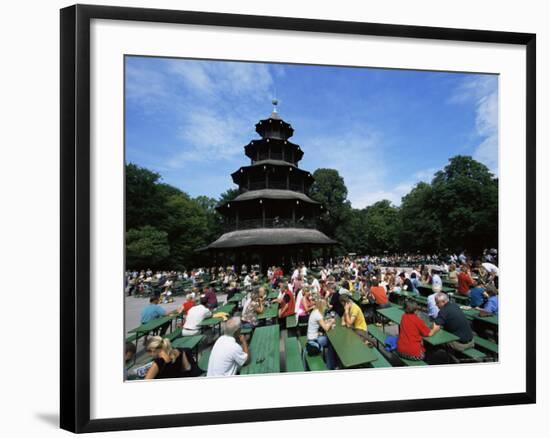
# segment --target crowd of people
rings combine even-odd
[[[354,331],[368,348],[373,348],[375,340],[369,335],[368,324],[380,325],[376,310],[390,306],[397,293],[405,291],[412,295],[420,295],[420,289],[429,287],[431,292],[427,299],[427,312],[420,312],[416,301],[406,299],[394,350],[402,358],[413,360],[425,360],[429,363],[442,363],[441,351],[431,351],[432,357],[426,353],[424,339],[443,329],[457,337],[449,346],[452,351],[460,353],[474,346],[474,332],[461,307],[443,289],[444,282],[455,293],[469,299],[469,308],[478,310],[480,316],[498,315],[498,258],[495,250],[489,250],[479,259],[474,260],[465,253],[454,255],[360,257],[350,256],[327,261],[317,260],[315,271],[302,262],[286,274],[281,267],[271,266],[263,276],[255,266],[203,268],[191,271],[173,272],[132,271],[127,273],[127,294],[134,294],[143,283],[157,284],[157,293],[151,292],[150,301],[141,314],[141,323],[145,324],[154,318],[167,315],[167,311],[159,304],[179,281],[189,284],[184,303],[173,312],[183,315],[182,336],[191,336],[200,333],[200,322],[211,316],[221,297],[227,300],[238,294],[242,295],[238,314],[225,321],[223,334],[216,339],[211,351],[207,369],[200,370],[190,350],[172,348],[170,341],[164,338],[167,326],[162,326],[155,335],[146,340],[146,352],[154,359],[144,378],[192,377],[205,372],[207,376],[224,376],[237,374],[239,370],[251,358],[247,338],[242,333],[243,329],[252,330],[264,323],[258,317],[268,307],[278,303],[277,322],[283,330],[288,316],[295,315],[299,324],[304,326],[307,339],[305,350],[310,354],[322,354],[328,369],[338,368],[338,358],[326,334],[340,324]],[[276,297],[268,298],[268,291],[279,291]],[[217,293],[211,284],[219,285],[221,292]]]

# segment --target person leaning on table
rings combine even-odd
[[[194,360],[191,350],[187,348],[181,349],[174,349],[168,339],[156,336],[150,339],[147,344],[146,351],[153,359],[152,365],[145,376],[145,380],[156,379],[190,377],[195,377],[200,376],[202,372]]]
[[[453,349],[461,352],[474,347],[473,334],[470,324],[466,317],[458,305],[449,301],[449,297],[444,292],[438,292],[435,296],[435,305],[439,308],[439,312],[434,322],[434,330],[432,334],[435,334],[441,327],[458,337],[458,341],[454,341],[447,344]]]
[[[248,345],[245,338],[241,333],[241,323],[239,317],[232,317],[225,324],[224,334],[218,338],[213,347],[209,359],[207,377],[218,376],[226,376],[235,375],[240,367],[244,365],[248,362],[250,357]]]
[[[437,330],[434,328],[430,329],[426,324],[416,313],[418,307],[415,301],[408,299],[405,303],[404,313],[401,320],[399,328],[399,334],[397,344],[397,352],[399,356],[412,360],[424,360],[425,356],[425,349],[423,343],[423,337],[432,336]]]

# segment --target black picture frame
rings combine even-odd
[[[61,10],[60,30],[61,140],[61,272],[60,427],[76,433],[261,421],[413,411],[435,410],[535,403],[536,399],[536,200],[536,34],[522,33],[322,20],[285,17],[275,17],[104,6],[75,5]],[[162,23],[173,23],[329,33],[512,44],[526,46],[526,176],[526,306],[526,391],[517,393],[360,403],[302,407],[291,406],[280,408],[119,418],[90,419],[90,187],[90,23],[92,19],[123,20]]]

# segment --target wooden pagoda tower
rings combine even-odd
[[[281,119],[277,111],[277,100],[273,99],[274,109],[268,119],[260,120],[256,125],[256,131],[262,138],[252,141],[244,147],[245,154],[250,160],[250,165],[242,167],[231,175],[234,183],[239,186],[239,194],[231,201],[218,206],[217,209],[224,218],[225,233],[207,247],[215,264],[234,263],[239,270],[242,264],[259,264],[262,271],[273,265],[286,267],[286,272],[294,264],[300,262],[310,262],[313,248],[326,248],[337,243],[317,229],[317,220],[324,211],[323,205],[307,196],[314,179],[310,172],[299,168],[298,164],[304,154],[300,146],[289,141],[294,131],[290,124]]]

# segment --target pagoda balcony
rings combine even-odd
[[[287,186],[286,182],[282,181],[268,181],[268,186],[266,187],[265,181],[260,182],[251,182],[248,189],[246,186],[242,186],[239,188],[239,192],[242,193],[253,190],[271,189],[290,190],[302,193],[304,193],[304,189],[309,187],[302,184],[290,183]]]
[[[235,220],[227,221],[224,225],[224,232],[227,232],[246,229],[263,228],[299,228],[318,229],[318,221],[314,219],[292,220],[292,218],[266,218],[265,220],[259,219],[247,219],[236,221]]]

